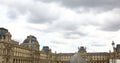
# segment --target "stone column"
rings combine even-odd
[[[19,63],[19,60],[17,58],[17,63]]]
[[[21,63],[21,59],[20,58],[20,63]]]
[[[14,59],[14,63],[16,63],[16,59]]]

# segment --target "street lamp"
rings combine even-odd
[[[115,52],[115,44],[113,40],[112,42],[113,52]]]
[[[113,56],[112,63],[115,63],[115,44],[113,40],[112,42],[113,52]]]

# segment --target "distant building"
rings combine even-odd
[[[116,48],[116,52],[120,52],[120,44],[117,44]]]
[[[49,47],[48,46],[44,46],[42,50],[40,50],[39,46],[40,48],[40,46],[39,42],[38,42],[36,37],[32,35],[27,36],[27,38],[22,42],[24,43],[18,44],[20,43],[11,39],[12,35],[11,34],[8,30],[4,28],[0,28],[0,63],[70,63],[70,60],[73,55],[76,54],[76,53],[53,53]],[[87,52],[85,47],[81,46],[78,51],[77,53],[79,53],[80,53],[82,57],[91,63],[110,63],[110,58],[112,62],[113,63],[114,61],[114,59],[120,59],[120,45],[118,44],[115,49],[115,46],[114,49],[116,51],[112,52],[108,52],[110,53],[104,52],[94,53],[96,52],[91,53]],[[114,46],[114,43],[113,44]]]

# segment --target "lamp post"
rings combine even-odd
[[[113,53],[112,63],[115,63],[115,45],[114,41],[112,41]]]
[[[115,44],[113,40],[112,42],[113,52],[115,52]]]

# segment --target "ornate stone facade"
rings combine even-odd
[[[39,42],[38,42],[36,37],[31,35],[26,38],[22,44],[18,44],[20,43],[11,39],[12,36],[8,30],[4,28],[0,28],[0,63],[69,63],[69,61],[71,58],[75,53],[52,53],[50,48],[48,46],[44,46],[42,50],[39,50],[40,44],[39,46]],[[78,51],[78,53],[80,53],[83,58],[84,58],[91,63],[109,63],[109,59],[120,58],[120,52],[119,54],[120,47],[119,47],[120,45],[116,45],[118,46],[116,47],[114,52],[104,53],[106,52],[95,53],[91,53],[87,52],[85,47],[80,47]]]

